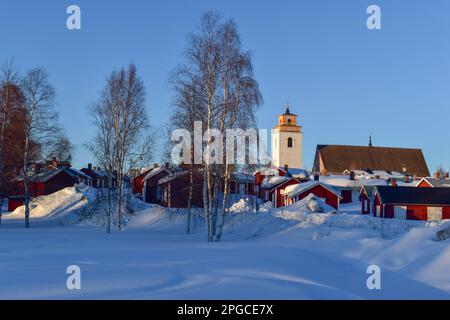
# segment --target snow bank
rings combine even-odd
[[[30,204],[30,218],[50,218],[63,217],[85,206],[89,201],[93,201],[95,197],[95,189],[92,189],[82,184],[81,184],[66,188],[52,194],[35,198]],[[25,206],[20,206],[7,217],[10,219],[20,219],[25,217]]]

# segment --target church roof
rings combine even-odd
[[[397,171],[402,172],[405,167],[408,174],[426,177],[430,175],[426,162],[421,149],[396,148],[386,147],[356,146],[328,145],[317,145],[316,157],[314,163],[314,171],[318,172],[321,171],[321,162],[323,165],[323,169],[330,173],[341,173],[347,170],[381,170],[389,172]]]

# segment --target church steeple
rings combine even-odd
[[[289,102],[287,102],[286,105],[285,113],[283,114],[288,115],[292,114],[290,112],[289,106]]]
[[[302,126],[298,125],[297,120],[297,115],[290,112],[290,107],[288,102],[285,108],[285,113],[278,115],[278,124],[274,129],[272,136],[272,165],[279,167],[285,167],[298,169],[302,168]]]
[[[372,135],[370,135],[369,138],[369,147],[373,147],[372,139]]]

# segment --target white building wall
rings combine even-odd
[[[302,132],[289,132],[274,130],[272,134],[272,164],[276,166],[283,167],[287,164],[289,168],[303,168],[302,159]],[[288,139],[289,137],[293,139],[293,147],[288,149]]]

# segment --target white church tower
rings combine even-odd
[[[297,114],[291,114],[289,108],[288,104],[284,114],[279,115],[278,120],[278,125],[272,130],[272,165],[279,167],[283,167],[288,166],[288,168],[297,169],[303,168],[302,163],[302,127],[297,124]]]

